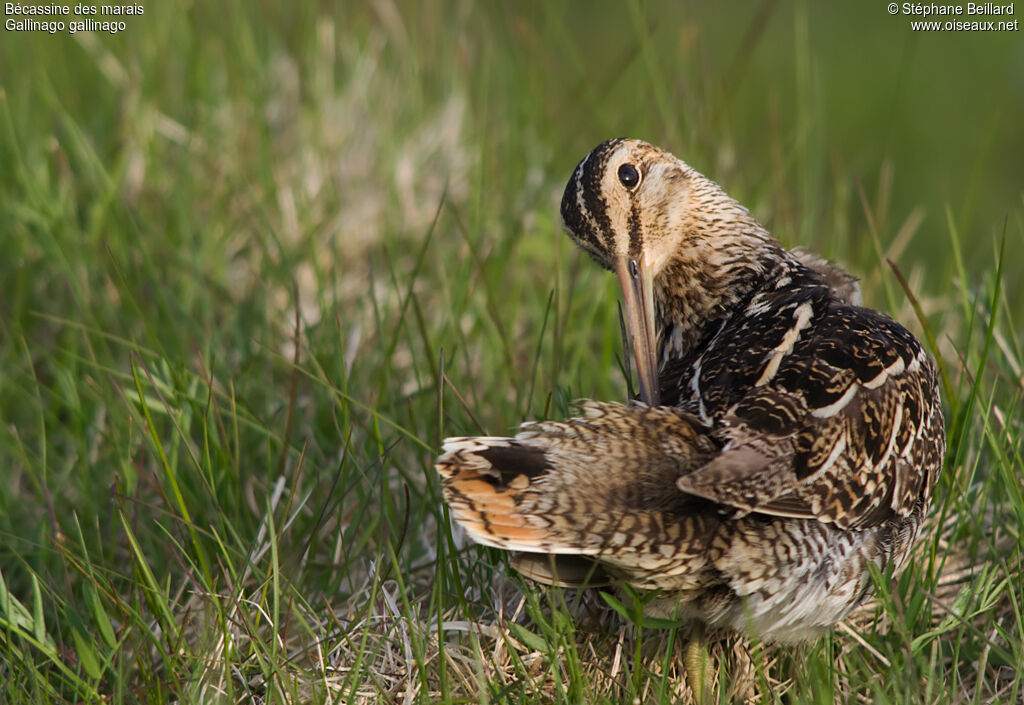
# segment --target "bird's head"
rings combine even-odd
[[[657,404],[657,324],[654,303],[655,291],[663,289],[666,272],[681,264],[725,275],[752,249],[771,240],[746,209],[724,193],[720,187],[671,154],[640,140],[612,139],[597,146],[578,165],[567,185],[560,205],[563,226],[576,243],[604,267],[617,273],[623,291],[626,317],[636,358],[642,401]]]

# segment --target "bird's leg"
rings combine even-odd
[[[694,703],[698,705],[704,705],[710,701],[710,687],[711,677],[709,652],[705,626],[698,622],[693,626],[684,650],[684,668],[687,682],[690,687]]]

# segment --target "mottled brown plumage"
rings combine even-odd
[[[712,182],[666,152],[636,140],[612,140],[597,147],[578,165],[564,193],[561,210],[567,233],[601,265],[618,273],[623,285],[644,401],[623,405],[585,401],[579,419],[524,424],[515,437],[448,438],[437,464],[454,517],[478,543],[521,552],[523,572],[543,581],[576,584],[606,580],[661,592],[647,609],[784,641],[808,638],[828,629],[860,603],[870,588],[870,566],[901,568],[915,540],[944,456],[944,432],[933,363],[915,337],[889,317],[860,306],[856,279],[808,251],[785,251],[747,211]],[[549,563],[548,556],[576,556],[573,566]]]

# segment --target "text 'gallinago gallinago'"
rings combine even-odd
[[[543,581],[571,583],[577,577],[536,556],[581,556],[613,581],[660,592],[647,611],[689,618],[774,640],[793,641],[821,634],[856,607],[870,590],[870,567],[902,566],[915,540],[943,459],[945,439],[934,364],[914,336],[889,317],[860,306],[855,279],[814,255],[784,250],[748,212],[711,181],[665,151],[636,140],[616,139],[601,144],[578,164],[560,204],[564,227],[577,244],[621,280],[643,401],[626,405],[585,401],[580,419],[524,424],[515,437],[449,438],[436,464],[454,517],[477,543],[534,555],[527,572]]]

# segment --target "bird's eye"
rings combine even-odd
[[[620,166],[618,170],[618,175],[620,182],[626,189],[631,190],[635,188],[639,183],[641,178],[640,174],[636,167],[632,164],[627,163]]]

